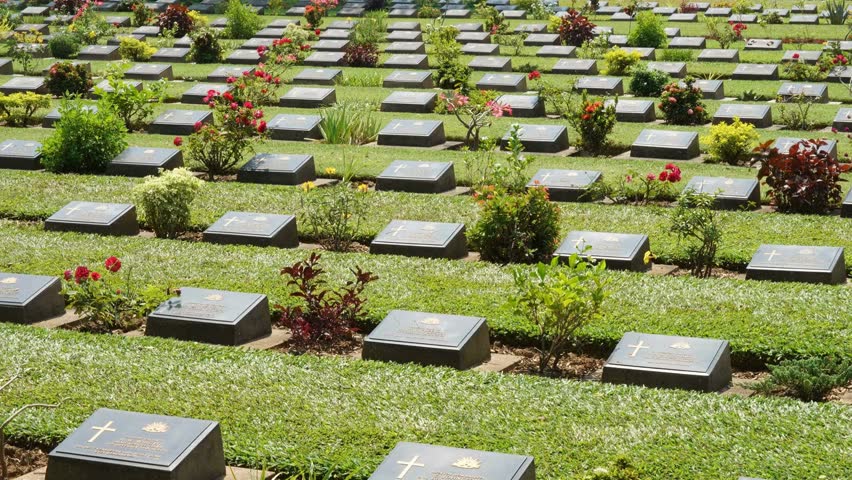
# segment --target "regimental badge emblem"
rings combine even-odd
[[[451,464],[455,467],[463,469],[474,470],[481,468],[481,461],[475,458],[471,457],[464,457]]]
[[[799,254],[806,255],[811,255],[815,252],[811,249],[806,248],[804,249],[799,250]]]
[[[684,349],[690,349],[691,347],[688,342],[684,341],[680,341],[670,345],[670,348],[686,350]]]
[[[17,278],[13,277],[10,277],[0,280],[0,284],[8,284],[6,285],[12,284],[16,284],[17,282]]]
[[[100,205],[100,206],[95,207],[95,210],[100,211],[105,211],[109,209],[109,207],[104,205]]]
[[[261,216],[257,216],[259,217],[254,217],[253,220],[259,222],[265,222],[267,221],[267,217]]]
[[[435,326],[440,325],[441,321],[437,318],[431,317],[427,318],[426,318],[419,320],[419,323],[426,325]]]
[[[222,295],[216,294],[212,294],[207,296],[206,295],[205,299],[211,301],[219,301],[223,300],[224,297]]]
[[[155,422],[147,425],[142,428],[143,431],[150,433],[165,433],[169,431],[170,427],[168,424],[161,422]]]

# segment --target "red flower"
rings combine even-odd
[[[230,77],[228,77],[226,81],[229,84],[231,84],[235,82],[236,80],[236,78],[232,76]]]
[[[665,182],[667,180],[668,176],[668,172],[667,170],[663,170],[659,175],[658,177],[661,182]]]
[[[292,43],[292,39],[288,38],[282,38],[280,41],[281,44],[288,44]]]
[[[539,79],[541,76],[540,72],[536,70],[534,70],[528,74],[528,79],[531,80]]]
[[[263,56],[265,53],[267,49],[267,47],[262,45],[257,47],[257,51],[258,55]]]
[[[581,118],[585,121],[589,120],[592,117],[588,114],[583,114]]]
[[[646,177],[647,180],[649,181],[653,181],[657,178],[656,177],[654,174],[650,173],[648,173]]]
[[[101,279],[101,274],[97,272],[92,272],[91,274],[91,278],[93,281],[97,281]]]
[[[230,102],[234,100],[234,99],[233,95],[229,92],[225,92],[222,96],[228,101]]]
[[[245,108],[249,108],[249,109],[253,108],[253,106],[252,102],[248,101],[245,101],[243,105]]]
[[[800,56],[799,53],[795,53],[792,55],[792,59],[799,59]]]
[[[321,30],[319,29],[315,29],[314,33],[317,35],[320,35],[321,34]]]
[[[90,271],[87,267],[83,266],[77,266],[74,272],[74,278],[76,283],[80,283],[86,281],[89,277]]]
[[[107,270],[114,273],[117,272],[121,269],[122,265],[121,261],[115,256],[110,256],[112,257],[107,258],[105,262],[105,266]]]
[[[65,270],[64,275],[64,277],[66,281],[70,281],[73,276],[71,270]]]
[[[179,147],[182,145],[183,141],[181,137],[179,136],[178,136],[174,138],[173,142],[175,146]]]
[[[260,133],[264,133],[267,129],[267,125],[265,121],[261,121],[258,125],[257,130]]]

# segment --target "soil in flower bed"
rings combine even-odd
[[[8,445],[5,448],[5,455],[7,463],[7,468],[8,478],[13,479],[24,475],[47,465],[47,454],[42,450],[38,448],[33,448],[29,449]]]

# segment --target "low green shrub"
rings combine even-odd
[[[579,145],[585,150],[592,154],[598,154],[608,145],[608,136],[616,125],[616,102],[605,103],[603,99],[593,100],[588,99],[584,91],[581,101],[574,103],[568,116],[568,122],[579,135]]]
[[[51,99],[50,95],[42,95],[31,92],[23,92],[7,95],[0,92],[0,119],[6,122],[10,126],[25,126],[35,122],[34,117],[39,110],[48,108],[51,104]]]
[[[93,84],[89,71],[84,64],[80,64],[76,65],[70,62],[57,62],[49,68],[46,83],[49,92],[55,96],[81,95],[87,93]]]
[[[127,147],[126,137],[127,131],[123,123],[110,108],[100,108],[94,111],[77,102],[64,101],[59,108],[61,121],[57,122],[54,133],[45,140],[41,148],[42,162],[47,171],[58,173],[103,173],[111,161]]]
[[[631,78],[629,87],[631,91],[635,96],[646,97],[656,97],[660,95],[664,87],[671,81],[670,76],[666,73],[658,70],[645,68],[644,65],[641,65],[634,69]]]
[[[706,123],[709,119],[709,115],[703,102],[703,94],[700,88],[696,86],[693,78],[687,76],[682,85],[678,82],[674,82],[664,87],[658,107],[662,112],[667,123],[677,125],[698,125]]]
[[[339,144],[362,145],[373,141],[377,136],[381,128],[379,121],[373,113],[375,109],[374,105],[355,102],[340,102],[321,111],[320,130],[326,143],[333,144]]]
[[[604,59],[607,65],[606,74],[612,76],[621,76],[628,75],[633,68],[640,62],[641,57],[640,53],[635,51],[629,52],[617,47],[604,54]]]
[[[753,124],[741,122],[739,118],[735,117],[733,123],[721,122],[710,127],[709,134],[701,138],[701,143],[708,145],[709,161],[722,162],[734,165],[745,163],[749,160],[759,138]]]
[[[136,62],[147,61],[158,50],[143,40],[139,40],[132,37],[126,36],[121,38],[119,48],[119,54],[123,59]]]
[[[196,29],[191,35],[192,43],[190,47],[189,57],[195,62],[200,64],[217,63],[221,62],[224,57],[224,50],[219,41],[219,35],[213,30],[207,27]]]
[[[123,122],[126,128],[130,131],[139,129],[147,125],[156,104],[164,101],[167,83],[164,79],[154,82],[146,82],[140,90],[128,82],[123,80],[121,73],[115,73],[107,76],[109,91],[96,87],[95,91],[99,96],[99,107],[112,110]]]
[[[145,216],[146,221],[154,231],[157,237],[166,238],[176,238],[190,227],[190,205],[203,185],[202,181],[197,178],[188,170],[181,168],[162,172],[159,176],[150,176],[142,183],[136,186],[133,191],[135,202]]]
[[[80,51],[82,44],[77,36],[73,34],[65,32],[61,32],[52,36],[48,42],[48,46],[53,57],[60,59],[66,59],[74,57]]]
[[[636,24],[631,30],[628,36],[628,45],[633,47],[652,48],[661,48],[665,46],[667,42],[667,36],[664,29],[664,22],[661,17],[648,10],[637,13]]]
[[[252,37],[256,32],[262,28],[262,23],[258,14],[248,5],[243,3],[239,0],[228,0],[225,15],[227,19],[227,24],[225,30],[225,37],[239,39],[247,39]]]
[[[714,207],[714,197],[708,193],[697,193],[690,189],[680,195],[676,206],[671,212],[671,230],[680,242],[687,242],[685,250],[692,275],[701,278],[710,278],[722,237],[722,231]]]
[[[767,365],[772,375],[764,381],[757,385],[758,390],[764,393],[769,393],[780,390],[806,401],[821,401],[834,388],[848,385],[852,380],[852,360],[840,360],[831,357],[819,358],[821,357],[812,358],[781,361],[778,365]]]
[[[310,233],[310,236],[328,250],[337,251],[347,251],[351,249],[368,211],[367,185],[363,184],[356,186],[350,182],[355,174],[355,162],[344,159],[340,182],[328,188],[317,189],[313,182],[307,182],[301,185],[300,207],[300,216],[304,221],[303,228]],[[331,168],[326,170],[326,174],[337,174],[336,169]]]

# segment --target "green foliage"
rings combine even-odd
[[[581,101],[573,104],[567,118],[569,123],[579,135],[579,143],[582,148],[593,154],[600,153],[608,143],[607,137],[612,131],[616,123],[616,102],[611,102],[607,104],[601,99],[593,101],[588,99],[584,91]]]
[[[189,56],[194,62],[202,64],[213,63],[218,63],[222,61],[224,57],[224,50],[220,43],[218,33],[209,28],[199,28],[191,33],[192,43],[190,49]]]
[[[690,188],[679,196],[677,205],[671,212],[671,231],[677,237],[679,242],[689,242],[685,248],[692,275],[701,278],[709,278],[716,261],[716,257],[722,237],[722,233],[714,206],[714,196],[708,193],[697,193]]]
[[[521,127],[515,123],[510,130],[507,145],[509,153],[506,157],[499,150],[499,138],[484,138],[479,146],[479,149],[466,155],[463,164],[472,187],[476,190],[482,190],[488,186],[496,186],[499,190],[514,193],[519,193],[525,191],[528,180],[527,169],[535,158],[522,155],[524,147],[520,138]]]
[[[600,312],[603,301],[608,296],[607,281],[604,275],[605,262],[595,262],[576,253],[571,255],[562,266],[558,258],[554,258],[548,263],[539,263],[532,269],[517,268],[512,271],[516,293],[511,298],[510,302],[518,313],[525,316],[529,322],[536,327],[538,339],[539,370],[542,374],[549,368],[559,371],[559,361],[571,347],[577,330],[600,318]]]
[[[350,183],[355,173],[355,161],[348,161],[344,156],[341,181],[331,187],[318,189],[313,182],[307,182],[301,186],[302,194],[300,198],[301,204],[300,219],[305,219],[305,227],[313,239],[320,243],[324,248],[334,251],[349,251],[359,231],[360,225],[367,213],[367,186],[363,184],[356,187]]]
[[[501,12],[494,7],[486,4],[487,3],[483,0],[476,5],[475,14],[478,18],[482,18],[484,21],[484,30],[491,33],[493,35],[503,35],[509,32],[510,25]]]
[[[119,53],[122,59],[137,62],[144,61],[148,61],[157,50],[144,40],[139,40],[129,36],[121,37],[119,48]]]
[[[333,144],[341,144],[360,145],[369,143],[375,140],[381,128],[379,120],[374,114],[375,106],[369,103],[353,102],[340,102],[332,106],[324,109],[320,113],[321,117],[320,130],[326,143]]]
[[[22,72],[26,75],[36,75],[38,72],[36,63],[34,57],[46,51],[48,47],[44,42],[44,38],[42,34],[34,29],[27,32],[14,32],[12,36],[13,42],[9,50],[13,61],[20,63]]]
[[[258,14],[248,5],[243,3],[239,0],[228,0],[225,16],[227,19],[227,24],[225,30],[225,38],[246,39],[250,38],[258,31],[262,28],[262,22]]]
[[[122,79],[123,74],[117,70],[108,74],[107,78],[110,91],[96,87],[95,92],[100,97],[99,106],[103,109],[112,110],[123,122],[126,128],[131,131],[141,128],[148,124],[149,120],[153,113],[154,106],[164,100],[168,83],[163,79],[153,82],[144,83],[141,89],[137,89],[134,85]]]
[[[826,0],[825,5],[825,9],[829,23],[832,25],[844,25],[849,14],[846,0]]]
[[[61,117],[52,135],[45,140],[41,148],[42,162],[48,171],[58,173],[103,173],[111,161],[127,147],[127,129],[111,108],[100,108],[96,111],[85,108],[80,102],[63,101],[59,109]]]
[[[146,221],[154,231],[157,237],[166,238],[176,238],[190,227],[190,205],[203,185],[202,181],[197,178],[188,170],[179,167],[179,169],[163,171],[159,176],[147,176],[144,183],[138,184],[133,191],[135,203],[145,215]]]
[[[621,76],[628,75],[632,69],[638,64],[641,58],[640,53],[635,51],[629,52],[617,47],[604,54],[604,59],[607,65],[606,74],[612,76]]]
[[[25,126],[33,123],[33,116],[41,109],[49,108],[51,99],[50,95],[42,95],[31,92],[22,92],[8,95],[0,93],[0,119],[6,122],[10,126]]]
[[[48,42],[48,46],[53,57],[60,59],[67,59],[75,56],[80,50],[82,45],[79,39],[76,35],[65,32],[54,34]]]
[[[744,163],[748,161],[759,137],[753,124],[741,122],[739,118],[735,117],[733,123],[721,122],[710,127],[709,135],[701,138],[701,142],[708,146],[708,151],[710,155],[710,160],[717,162],[722,162],[734,165]]]
[[[681,181],[682,175],[680,168],[669,162],[658,175],[652,172],[642,175],[635,169],[629,169],[627,175],[619,175],[614,181],[596,182],[590,189],[589,196],[593,198],[606,197],[614,203],[621,204],[632,203],[639,204],[651,201],[658,201],[671,200],[675,198],[673,184]]]
[[[387,12],[381,10],[369,12],[355,24],[354,31],[352,38],[352,43],[356,45],[377,45],[383,41],[385,33],[387,29]]]
[[[668,62],[692,62],[695,58],[694,51],[689,49],[664,49],[656,51],[656,57],[659,61]]]
[[[500,264],[513,263],[532,263],[549,259],[558,244],[559,238],[559,207],[554,203],[549,201],[547,190],[542,187],[534,187],[521,194],[510,194],[489,185],[474,195],[483,208],[479,220],[469,232],[468,239],[471,245],[480,252],[482,259]]]
[[[708,121],[709,115],[703,102],[703,94],[699,87],[695,86],[693,77],[686,77],[682,86],[678,81],[665,86],[660,97],[660,102],[657,106],[662,112],[667,123],[677,125],[701,125]]]
[[[852,361],[839,359],[831,357],[817,357],[804,359],[785,360],[776,365],[767,365],[772,375],[757,386],[759,391],[766,393],[770,393],[779,389],[805,401],[821,401],[834,388],[848,385],[852,380]]]
[[[552,9],[549,5],[545,5],[542,0],[516,0],[516,2],[512,2],[517,5],[519,10],[526,10],[528,19],[543,20],[548,20],[554,13]]]
[[[89,71],[84,64],[75,65],[70,62],[59,62],[54,64],[49,68],[46,83],[49,92],[56,96],[79,95],[86,94],[93,85]]]
[[[780,114],[779,122],[788,129],[793,130],[808,130],[813,126],[813,122],[810,117],[810,111],[813,104],[811,98],[806,97],[804,92],[795,94],[786,96],[787,97],[779,96],[777,100],[781,103],[779,108]]]
[[[463,93],[467,92],[472,69],[461,63],[461,46],[454,38],[460,33],[456,28],[450,25],[445,25],[439,22],[427,26],[425,32],[428,40],[432,45],[435,59],[438,65],[434,76],[435,83],[438,88],[450,90],[458,90]]]
[[[624,458],[617,458],[611,467],[599,467],[594,469],[590,472],[580,477],[580,480],[640,480],[639,472]]]
[[[707,38],[715,40],[719,43],[721,49],[726,49],[730,47],[730,45],[741,38],[727,21],[722,20],[718,17],[705,17],[704,20],[707,31]]]
[[[635,96],[644,97],[656,97],[660,95],[665,85],[671,81],[670,77],[667,73],[654,69],[648,69],[643,64],[633,69],[629,87],[631,91]]]
[[[628,45],[633,47],[652,48],[661,48],[665,46],[667,42],[667,36],[664,29],[664,23],[661,17],[647,10],[638,13],[636,17],[636,24],[631,30],[628,36]]]
[[[150,25],[157,16],[153,9],[149,7],[141,0],[135,0],[131,6],[132,15],[131,16],[131,22],[132,26],[137,27]]]
[[[584,42],[582,46],[577,51],[578,58],[585,59],[594,59],[596,60],[604,58],[604,55],[610,50],[610,46],[608,40],[609,35],[605,33],[596,37],[589,41]]]

